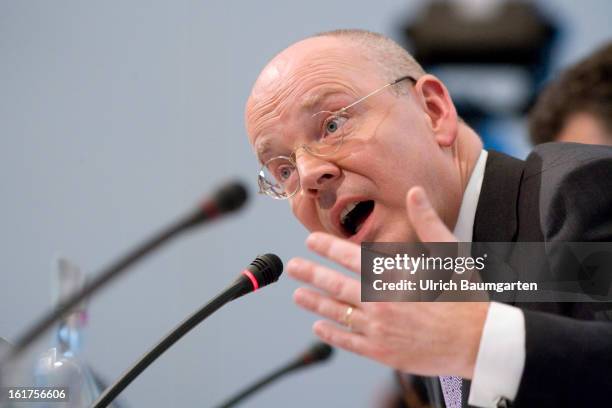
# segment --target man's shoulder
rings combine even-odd
[[[480,241],[504,241],[521,240],[526,241],[567,240],[571,241],[612,240],[612,148],[570,143],[549,143],[537,146],[524,161],[493,151],[489,152],[474,224],[474,239]]]
[[[609,240],[612,236],[612,153],[612,147],[567,143],[548,143],[537,146],[528,157],[526,161],[521,190],[522,201],[538,204],[541,226],[546,240],[572,240],[589,241]]]
[[[562,178],[566,175],[582,169],[594,166],[605,168],[610,166],[612,162],[612,147],[608,146],[592,145],[573,143],[544,143],[536,146],[529,155],[526,160],[525,173],[525,178],[537,176],[549,178]]]

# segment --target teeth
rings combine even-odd
[[[357,201],[347,205],[342,211],[340,215],[340,221],[343,225],[349,212],[353,210],[359,203],[359,201]]]

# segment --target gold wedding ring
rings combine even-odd
[[[343,321],[344,325],[348,327],[350,331],[351,329],[352,331],[351,318],[352,314],[354,310],[355,309],[351,306],[348,306],[345,312],[343,317]]]

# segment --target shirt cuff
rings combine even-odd
[[[516,396],[525,364],[525,324],[523,312],[519,308],[491,301],[485,322],[476,360],[475,368],[470,390],[468,404],[479,407],[495,407],[501,396],[513,401]]]

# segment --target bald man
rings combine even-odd
[[[478,135],[459,118],[448,91],[439,79],[426,73],[408,53],[385,36],[360,30],[342,30],[324,33],[294,44],[272,59],[256,81],[246,107],[246,128],[261,167],[258,175],[259,191],[275,199],[287,200],[295,217],[312,233],[306,242],[310,249],[355,272],[360,272],[360,242],[517,241],[612,241],[612,152],[608,149],[555,144],[542,145],[525,162],[494,152],[486,152]],[[314,332],[326,342],[375,360],[403,372],[433,377],[428,384],[430,403],[439,407],[504,406],[512,402],[518,407],[560,406],[602,402],[612,381],[607,372],[612,363],[612,324],[592,321],[598,316],[587,306],[544,304],[520,308],[493,302],[471,303],[361,303],[359,281],[310,261],[295,258],[287,265],[288,274],[318,289],[300,288],[294,294],[295,303],[326,318],[313,326]],[[584,396],[583,384],[599,391]],[[551,347],[551,334],[561,343]],[[582,169],[588,164],[590,173],[586,179]],[[576,379],[576,368],[581,369],[582,378]],[[586,361],[592,370],[584,373]],[[593,173],[602,176],[593,182]]]

